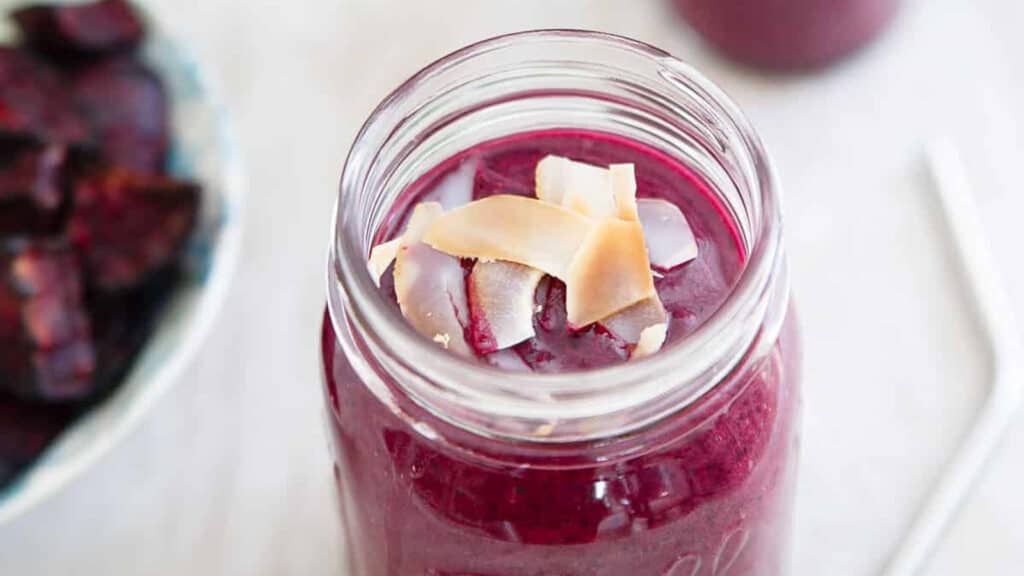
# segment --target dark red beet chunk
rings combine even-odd
[[[26,42],[38,50],[57,55],[72,54],[103,54],[132,49],[140,43],[144,35],[144,28],[140,19],[128,3],[122,0],[101,0],[90,4],[42,5],[29,6],[15,11],[11,15]]]
[[[161,81],[153,72],[135,60],[123,57],[84,67],[74,75],[73,88],[74,101],[91,126],[94,138],[104,160],[111,164],[150,174],[163,173],[169,140],[168,104]]]
[[[12,398],[0,395],[0,488],[13,479],[17,473],[36,458],[71,420],[74,416],[74,411],[67,407],[34,405],[16,401]]]
[[[76,257],[68,242],[58,239],[43,240],[9,240],[0,249],[0,386],[21,397],[54,401],[83,399],[92,392],[95,367],[95,353],[92,345],[90,324],[82,302],[82,289]]]
[[[599,325],[592,325],[581,331],[573,332],[568,328],[566,306],[566,290],[563,282],[547,276],[540,283],[535,294],[535,301],[542,309],[534,318],[536,335],[512,348],[532,370],[539,372],[560,372],[566,364],[587,369],[602,367],[626,360],[629,354],[628,346]]]
[[[32,135],[44,142],[71,144],[85,142],[88,138],[88,130],[70,97],[69,89],[57,69],[22,49],[0,46],[0,132],[7,134]]]
[[[59,145],[43,145],[29,139],[0,139],[0,236],[18,234],[46,234],[58,231],[65,203],[65,196],[62,184],[62,172],[66,158],[66,149]]]
[[[116,168],[107,168],[94,171],[76,180],[73,186],[73,207],[68,226],[68,235],[83,257],[87,277],[91,284],[104,291],[115,291],[139,286],[152,276],[176,263],[198,218],[199,190],[197,185],[161,177],[143,175]]]
[[[475,173],[473,199],[475,200],[499,194],[510,194],[531,197],[535,195],[534,173],[537,162],[543,158],[543,154],[533,151],[523,151],[510,154],[504,157],[490,157],[482,158]]]
[[[92,406],[123,379],[151,333],[160,310],[177,284],[184,246],[198,219],[199,191],[196,185],[164,177],[170,134],[168,101],[161,79],[133,54],[145,36],[145,25],[128,0],[97,0],[67,4],[50,0],[53,4],[38,4],[15,10],[10,16],[21,34],[21,44],[0,47],[0,489],[37,457],[78,414]]]
[[[29,127],[24,117],[17,111],[5,100],[0,100],[0,134],[8,135],[12,134],[17,135],[24,134],[28,132]]]
[[[146,342],[152,331],[158,312],[176,285],[179,272],[178,268],[169,268],[149,278],[144,285],[134,290],[111,293],[97,293],[90,295],[89,308],[97,357],[96,389],[99,393],[111,389],[126,376],[134,358]]]

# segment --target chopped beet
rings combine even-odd
[[[163,173],[169,142],[169,124],[167,99],[160,79],[148,68],[131,58],[115,58],[81,68],[74,75],[72,90],[75,102],[91,126],[94,138],[103,158],[110,164],[149,174]]]
[[[58,70],[37,57],[19,48],[0,47],[0,131],[6,134],[15,133],[32,135],[44,142],[75,144],[88,141],[88,130],[70,97],[69,88]]]
[[[87,2],[38,4],[15,10],[10,16],[21,34],[21,45],[0,46],[0,488],[27,466],[82,412],[106,396],[127,374],[179,280],[184,247],[198,220],[199,186],[164,176],[170,137],[169,103],[161,79],[133,54],[145,36],[144,23],[127,0],[94,0]]]
[[[564,283],[551,277],[545,277],[539,284],[535,294],[535,301],[541,311],[534,316],[535,336],[518,344],[512,348],[533,371],[540,372],[555,372],[564,371],[566,366],[585,369],[598,368],[626,360],[630,353],[625,342],[615,337],[600,325],[595,324],[574,332],[568,328],[566,306],[566,291]]]
[[[523,173],[522,169],[512,165],[503,163],[497,163],[485,158],[478,166],[474,181],[473,199],[475,200],[499,194],[509,194],[534,197],[534,177],[532,173]]]
[[[100,0],[89,4],[47,5],[33,5],[16,10],[11,15],[26,42],[37,49],[55,55],[83,55],[104,54],[133,49],[140,43],[144,35],[144,27],[139,17],[128,3],[123,0]]]
[[[99,290],[115,291],[139,286],[152,275],[176,264],[198,218],[199,190],[197,184],[173,180],[165,177],[148,176],[116,168],[109,168],[94,171],[77,179],[73,185],[73,207],[68,226],[68,235],[83,257],[87,279]]]
[[[0,395],[0,488],[13,479],[16,474],[36,458],[71,420],[75,414],[72,408],[61,406],[47,406],[23,403],[5,395]]]
[[[91,295],[89,307],[97,356],[97,390],[101,392],[112,388],[125,377],[136,355],[146,342],[153,329],[158,312],[170,295],[178,280],[179,270],[174,266],[152,276],[141,286],[133,290],[111,293],[98,292]]]
[[[68,243],[62,239],[32,240],[17,239],[5,242],[0,249],[0,386],[21,397],[52,401],[80,400],[92,393],[95,368],[95,354],[92,343],[90,325],[82,300],[82,288],[76,256]]]
[[[65,204],[65,197],[62,179],[66,156],[66,148],[60,145],[42,145],[30,139],[0,139],[0,236],[19,234],[48,234],[58,231]]]
[[[25,134],[29,131],[29,127],[23,115],[13,108],[6,100],[0,99],[0,134],[7,135],[20,135]]]

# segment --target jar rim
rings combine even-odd
[[[368,117],[355,139],[344,166],[335,211],[328,278],[328,303],[331,321],[340,342],[353,326],[365,346],[375,354],[386,353],[393,362],[387,369],[400,371],[403,390],[441,419],[483,435],[546,442],[568,442],[630,431],[684,408],[699,399],[739,362],[755,340],[777,272],[782,268],[781,217],[777,195],[777,175],[757,135],[737,105],[723,91],[694,68],[660,49],[623,36],[586,30],[548,29],[506,34],[468,45],[427,65],[388,95]],[[760,198],[760,214],[743,269],[722,305],[693,333],[650,357],[617,365],[583,371],[557,373],[509,372],[438,350],[437,345],[413,331],[380,294],[366,267],[367,250],[344,226],[352,214],[345,211],[347,198],[361,189],[365,165],[376,154],[370,132],[391,121],[393,106],[425,81],[464,61],[523,42],[543,42],[552,40],[610,45],[656,63],[665,83],[684,81],[714,104],[733,127],[751,161],[750,167]],[[596,433],[592,422],[629,412],[635,417],[641,404],[648,418],[633,417],[613,430],[604,426]],[[530,432],[538,422],[571,422],[590,422],[591,426],[566,426],[563,433],[549,429],[539,436]],[[462,416],[456,419],[446,407],[457,407]],[[373,379],[372,369],[360,374]],[[359,353],[353,345],[348,356]]]

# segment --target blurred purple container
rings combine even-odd
[[[823,67],[862,47],[877,36],[893,18],[902,0],[672,0],[680,13],[702,36],[730,57],[747,64],[772,69],[806,69]]]

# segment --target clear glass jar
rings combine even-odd
[[[390,95],[369,118],[352,147],[342,178],[329,268],[328,307],[322,334],[325,392],[349,573],[353,576],[622,576],[782,574],[786,563],[796,463],[799,404],[799,346],[789,303],[776,178],[759,140],[736,106],[716,87],[689,66],[652,47],[620,37],[582,31],[539,31],[500,37],[467,47],[425,68]],[[455,154],[496,138],[549,128],[596,130],[640,142],[683,162],[704,179],[732,218],[747,261],[725,303],[696,332],[647,359],[613,367],[567,374],[507,373],[445,353],[414,332],[379,293],[367,271],[366,258],[398,196],[422,175]]]
[[[892,19],[901,4],[899,0],[673,0],[676,6],[692,27],[724,53],[739,61],[761,67],[787,69],[812,68],[827,65],[855,51],[875,38]]]

